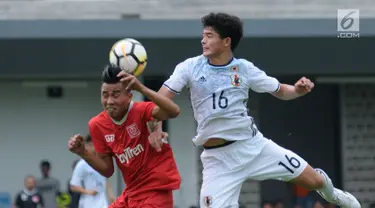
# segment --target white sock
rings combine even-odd
[[[317,172],[321,174],[324,178],[324,185],[322,189],[316,190],[318,194],[324,198],[326,200],[330,202],[334,202],[336,197],[335,196],[334,186],[333,185],[331,180],[328,176],[323,170],[319,169],[315,169]]]

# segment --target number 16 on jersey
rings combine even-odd
[[[212,106],[214,110],[215,109],[218,107],[222,109],[224,109],[228,107],[228,98],[224,96],[224,90],[223,89],[217,99],[217,94],[215,93],[212,94],[213,104]]]

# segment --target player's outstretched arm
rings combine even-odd
[[[295,99],[308,93],[314,88],[314,83],[312,82],[308,79],[304,77],[302,78],[296,82],[294,86],[292,85],[284,84],[280,84],[280,89],[276,92],[275,92],[271,94],[278,98],[284,100],[290,100]]]
[[[176,93],[170,91],[167,87],[163,86],[159,89],[158,93],[170,99],[173,99],[176,95]],[[159,121],[159,123],[158,121],[156,125],[155,123],[155,129],[154,127],[153,132],[160,131],[158,132],[162,132],[162,121]]]
[[[117,76],[122,77],[121,80],[126,86],[127,84],[126,89],[128,89],[135,90],[141,93],[157,105],[154,109],[152,116],[158,120],[166,120],[170,118],[174,118],[178,116],[180,112],[180,107],[176,104],[170,99],[164,96],[160,93],[158,93],[148,88],[141,83],[139,81],[135,76],[126,73],[122,71]]]
[[[114,172],[114,169],[112,157],[110,154],[103,154],[97,153],[97,156],[93,155],[87,151],[85,151],[85,153],[81,156],[88,164],[102,175],[108,178],[112,176]]]
[[[110,153],[106,154],[97,153],[97,156],[96,156],[92,154],[85,148],[83,138],[81,135],[76,135],[72,137],[71,137],[68,143],[68,147],[70,151],[78,155],[83,159],[94,169],[99,172],[103,176],[108,178],[112,176],[114,172],[114,169],[112,157]]]

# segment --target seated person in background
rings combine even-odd
[[[36,188],[36,180],[34,176],[29,175],[25,177],[23,190],[18,193],[16,197],[15,203],[15,207],[18,208],[44,208],[44,202],[42,197]]]

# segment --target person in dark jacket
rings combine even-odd
[[[16,197],[15,203],[15,207],[20,208],[44,208],[44,201],[41,195],[36,188],[36,180],[34,176],[29,175],[25,177],[23,190],[18,193]]]

